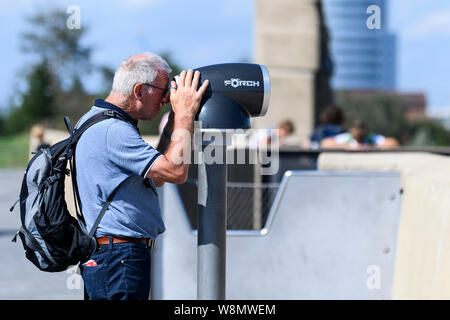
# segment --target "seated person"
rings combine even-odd
[[[286,144],[288,142],[288,138],[292,136],[295,130],[295,127],[292,121],[288,120],[284,120],[278,124],[277,129],[259,129],[256,134],[251,139],[252,145],[267,146],[271,144],[273,139],[275,141],[275,135],[277,136],[279,145],[281,146]],[[255,138],[257,142],[255,143]]]
[[[352,125],[349,132],[339,134],[335,136],[324,139],[321,143],[321,148],[355,149],[360,149],[364,150],[373,149],[384,149],[395,148],[399,146],[397,140],[393,138],[383,136],[378,134],[368,133],[366,126],[361,120],[355,120]]]
[[[346,131],[342,128],[342,124],[344,121],[344,115],[342,109],[334,105],[330,105],[323,110],[320,115],[320,123],[313,132],[310,137],[310,144],[309,146],[313,149],[318,149],[322,140],[329,137],[332,137]]]

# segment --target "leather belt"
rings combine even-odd
[[[155,244],[155,240],[154,239],[144,238],[121,237],[112,236],[113,244],[124,243],[130,243],[128,242],[137,243],[141,243],[146,245],[152,248],[153,249]],[[105,237],[101,237],[97,238],[97,243],[100,245],[108,245],[110,242],[110,237],[108,236],[103,236]]]

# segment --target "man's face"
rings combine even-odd
[[[159,88],[167,88],[169,82],[169,78],[167,73],[159,71],[157,77],[152,83],[155,87],[151,87],[146,85],[142,86],[143,93],[141,102],[142,104],[141,120],[153,120],[160,112],[164,104],[170,101],[169,95],[168,91],[164,96],[164,91]]]

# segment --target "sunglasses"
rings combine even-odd
[[[168,88],[163,88],[156,86],[155,86],[151,84],[143,83],[141,84],[146,85],[160,90],[164,92],[163,93],[162,97],[165,97],[168,92],[169,92],[170,88],[170,86],[166,87]]]

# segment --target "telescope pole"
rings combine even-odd
[[[202,162],[198,167],[198,236],[197,259],[197,299],[202,300],[224,300],[226,288],[226,239],[227,217],[227,168],[226,161],[215,163],[210,163],[205,155],[205,148],[208,146],[202,143],[202,152],[199,158]],[[219,134],[222,138],[222,143],[219,138],[213,141],[216,152],[222,150],[223,159],[226,159],[226,151],[225,134],[221,132],[216,133],[216,138]]]

